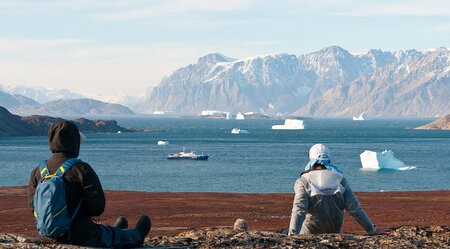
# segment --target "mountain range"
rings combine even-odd
[[[413,50],[390,52],[373,49],[364,54],[355,55],[338,46],[331,46],[315,52],[298,56],[290,54],[265,55],[242,59],[234,59],[218,53],[210,54],[198,59],[197,63],[181,68],[162,80],[159,85],[149,90],[141,103],[136,106],[136,111],[142,113],[151,113],[155,111],[166,111],[185,114],[199,114],[202,110],[211,109],[232,112],[246,112],[250,111],[268,114],[285,113],[296,115],[327,116],[351,116],[364,112],[369,115],[378,116],[429,116],[446,114],[450,109],[450,53],[445,47],[426,52]]]
[[[36,87],[14,86],[0,86],[0,104],[15,113],[23,115],[39,114],[50,115],[73,114],[115,114],[152,113],[159,111],[185,115],[199,115],[202,110],[219,110],[233,114],[251,112],[267,115],[320,116],[355,116],[363,112],[370,116],[431,116],[448,114],[450,107],[450,51],[444,47],[428,51],[406,50],[390,52],[373,49],[364,54],[352,54],[339,46],[330,46],[315,52],[301,55],[285,54],[263,55],[240,59],[236,59],[217,53],[209,54],[198,59],[196,63],[182,67],[163,79],[157,86],[149,88],[144,97],[128,96],[119,92],[111,96],[99,94],[89,95],[90,99],[82,95],[63,89],[49,89]],[[134,110],[121,105],[109,103],[122,103]]]
[[[21,85],[0,85],[0,92],[6,93],[11,95],[15,97],[26,97],[27,99],[38,103],[33,103],[33,106],[37,106],[38,104],[42,104],[58,100],[67,99],[87,99],[87,98],[109,103],[123,105],[129,108],[134,106],[135,104],[139,102],[141,97],[127,95],[123,93],[119,92],[112,95],[98,94],[91,94],[85,95],[73,92],[69,90],[65,89],[60,89],[37,87],[33,87]],[[14,106],[18,106],[15,102]],[[12,104],[5,104],[9,106]],[[2,99],[0,96],[0,101]],[[24,105],[25,103],[21,104]]]
[[[113,104],[87,98],[69,99],[60,99],[41,104],[30,98],[17,94],[13,95],[0,91],[0,105],[8,109],[14,113],[22,115],[33,115],[37,114],[42,115],[118,115],[116,114],[125,115],[134,114],[134,112],[127,107],[117,104]]]

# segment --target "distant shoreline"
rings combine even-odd
[[[134,225],[139,214],[148,213],[152,218],[154,227],[149,237],[164,235],[175,235],[183,231],[200,228],[219,226],[230,227],[237,218],[245,218],[249,223],[250,229],[275,232],[288,226],[292,207],[293,193],[272,193],[260,194],[238,193],[194,192],[145,192],[106,190],[107,206],[105,212],[99,220],[104,223],[112,224],[118,215],[128,216],[130,225]],[[360,192],[356,194],[366,212],[373,221],[380,227],[389,227],[427,225],[449,225],[450,215],[450,190],[432,191],[373,192]],[[29,236],[36,236],[34,221],[27,203],[27,189],[24,185],[15,187],[0,187],[0,233],[11,233]],[[361,234],[365,233],[352,217],[347,214],[343,232]]]

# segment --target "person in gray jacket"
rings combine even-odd
[[[341,233],[344,221],[344,210],[348,211],[365,230],[370,234],[376,234],[380,232],[371,221],[355,196],[339,168],[331,164],[330,157],[330,151],[324,144],[316,144],[311,147],[309,154],[310,160],[305,169],[305,170],[297,180],[294,187],[295,193],[289,229],[289,234],[309,234],[332,233]]]

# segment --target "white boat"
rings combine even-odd
[[[122,132],[120,130],[116,133],[118,134],[121,134]]]
[[[245,118],[245,117],[242,113],[238,112],[236,115],[236,120],[244,120]]]
[[[364,112],[362,113],[358,116],[359,117],[353,116],[353,120],[357,121],[361,121],[368,120],[368,117],[367,116]]]
[[[386,169],[399,170],[406,170],[416,168],[414,167],[405,166],[405,163],[396,158],[391,150],[386,150],[380,153],[368,150],[366,150],[360,154],[361,163],[363,169],[372,170]]]
[[[172,153],[168,154],[167,159],[174,160],[201,160],[203,161],[208,160],[209,156],[202,153],[201,155],[195,153],[195,151],[188,152],[187,153],[183,147],[183,151],[175,153]]]
[[[163,146],[169,144],[169,142],[167,141],[163,141],[161,140],[157,142],[158,145]]]
[[[238,128],[234,128],[231,130],[231,134],[247,134],[250,133],[246,130],[242,130]]]
[[[285,123],[282,125],[273,125],[272,128],[274,130],[299,130],[304,129],[304,125],[303,120],[291,119],[285,119]]]

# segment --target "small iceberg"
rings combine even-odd
[[[157,142],[158,145],[163,146],[169,144],[169,142],[167,141],[163,141],[161,140]]]
[[[245,117],[242,113],[238,112],[236,115],[236,120],[244,120],[245,118]]]
[[[231,130],[231,134],[247,134],[250,133],[246,130],[242,130],[238,128],[234,128]]]
[[[285,123],[282,125],[273,125],[272,128],[274,130],[299,130],[304,129],[304,125],[303,120],[291,119],[285,119]]]
[[[368,120],[368,117],[367,116],[364,112],[362,113],[358,116],[359,117],[353,116],[353,120],[357,121],[361,121]]]
[[[398,170],[407,170],[414,169],[417,167],[410,166],[406,166],[403,162],[396,158],[391,150],[386,150],[380,153],[368,150],[366,150],[360,154],[361,163],[362,165],[362,169],[373,170],[385,169]]]

